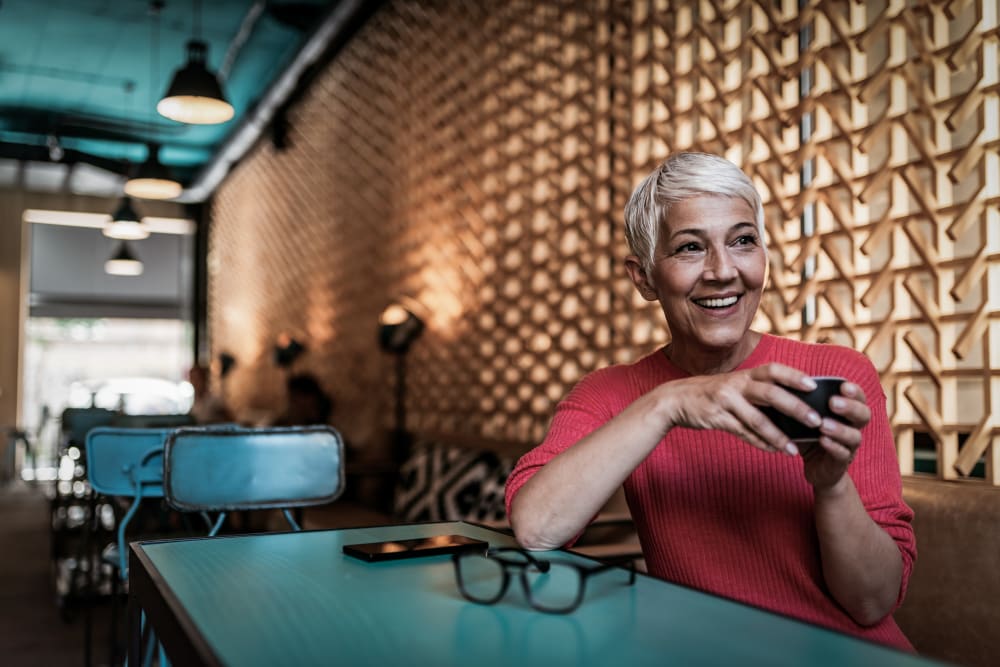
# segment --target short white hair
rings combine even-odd
[[[624,212],[626,237],[631,253],[638,257],[647,276],[650,272],[661,226],[666,220],[673,205],[690,198],[705,195],[725,196],[744,200],[755,213],[756,222],[763,243],[764,233],[764,217],[761,197],[748,176],[733,163],[719,156],[703,153],[684,152],[671,155],[639,184],[631,195]]]

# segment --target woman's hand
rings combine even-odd
[[[799,451],[788,438],[758,407],[769,405],[812,427],[820,426],[821,418],[815,411],[784,387],[810,392],[816,385],[809,376],[796,369],[781,364],[771,363],[751,369],[722,374],[701,375],[663,385],[676,393],[672,404],[670,425],[699,429],[714,429],[726,431],[765,451],[776,451],[794,455]],[[838,447],[843,439],[851,439],[838,433],[836,435]]]
[[[864,393],[858,385],[845,381],[841,386],[840,395],[830,398],[830,410],[845,419],[849,424],[842,423],[833,418],[824,418],[820,427],[819,446],[813,448],[803,454],[805,477],[817,491],[827,491],[833,489],[844,480],[846,470],[861,443],[861,430],[871,420],[871,412],[866,403]]]

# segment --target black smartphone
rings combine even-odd
[[[344,545],[343,553],[369,562],[422,557],[468,551],[477,551],[485,554],[489,544],[485,541],[471,538],[461,535],[452,534],[413,539]]]

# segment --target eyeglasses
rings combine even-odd
[[[587,578],[599,573],[615,570],[627,575],[627,585],[633,585],[635,580],[635,571],[632,566],[625,570],[618,564],[606,564],[588,567],[571,561],[559,559],[541,559],[524,550],[513,548],[489,548],[485,555],[475,552],[456,553],[452,555],[459,590],[467,600],[481,604],[494,604],[506,593],[512,572],[518,576],[527,599],[534,609],[549,613],[569,613],[576,609],[582,601]]]

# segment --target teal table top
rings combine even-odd
[[[132,547],[145,556],[159,594],[170,598],[222,664],[238,666],[273,665],[461,665],[518,667],[576,665],[863,665],[898,666],[934,664],[926,660],[646,576],[639,576],[634,586],[626,586],[612,572],[590,577],[582,605],[569,615],[551,615],[532,610],[515,580],[499,603],[488,607],[465,601],[458,591],[449,555],[369,564],[342,554],[345,544],[458,533],[489,541],[494,546],[513,545],[512,539],[500,533],[463,523],[436,523],[370,528],[138,543]],[[562,552],[559,556],[591,562]]]

